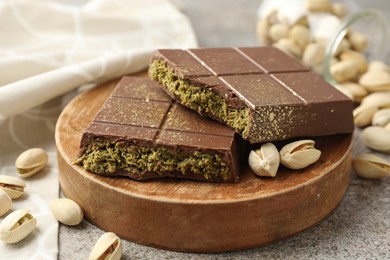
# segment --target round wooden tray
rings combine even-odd
[[[219,252],[254,247],[290,236],[317,223],[331,212],[339,204],[347,189],[349,178],[351,154],[351,135],[341,135],[316,139],[316,147],[322,151],[321,160],[304,170],[294,171],[281,167],[276,178],[258,178],[248,169],[243,172],[238,183],[232,184],[210,183],[171,179],[163,179],[141,182],[125,178],[114,178],[102,177],[85,171],[80,167],[72,164],[77,156],[82,133],[113,89],[117,82],[111,82],[91,90],[77,97],[64,109],[57,123],[56,130],[60,184],[65,195],[80,204],[87,220],[106,231],[111,231],[128,240],[145,245],[172,250],[192,252]]]

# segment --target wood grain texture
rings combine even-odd
[[[76,158],[82,133],[113,89],[117,81],[93,89],[75,98],[64,110],[59,118],[56,128],[56,138],[60,184],[65,195],[78,203],[84,211],[87,220],[106,231],[111,231],[128,240],[155,247],[179,251],[196,252],[219,252],[254,247],[293,235],[317,223],[330,213],[339,203],[343,197],[348,186],[350,169],[352,135],[344,135],[316,138],[316,147],[322,151],[321,159],[315,164],[303,170],[292,171],[281,167],[276,178],[258,178],[248,168],[243,172],[238,183],[232,184],[210,183],[171,179],[164,179],[140,182],[125,178],[111,178],[103,177],[84,171],[81,167],[71,164]]]

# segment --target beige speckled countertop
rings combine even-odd
[[[123,240],[124,250],[124,255],[122,259],[390,259],[390,178],[380,181],[370,181],[359,178],[352,171],[349,189],[341,203],[328,217],[318,224],[290,238],[257,248],[239,251],[214,254],[199,254],[174,252],[152,248]],[[261,1],[249,0],[200,0],[196,1],[176,0],[177,5],[191,20],[201,47],[232,46],[249,46],[258,44],[255,34],[256,11]],[[60,225],[59,240],[59,259],[86,259],[97,238],[104,232],[84,220],[81,225],[74,227]],[[356,130],[353,148],[353,155],[366,150],[361,141],[360,130]],[[390,155],[385,157],[390,159]]]

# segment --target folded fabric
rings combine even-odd
[[[26,1],[0,1],[0,71],[0,119],[17,114],[77,87],[87,83],[100,83],[107,80],[138,71],[146,67],[151,53],[155,48],[182,48],[195,47],[197,43],[191,26],[186,17],[177,10],[170,2],[163,0],[93,0],[79,6],[67,4],[65,0],[56,2],[44,0]]]

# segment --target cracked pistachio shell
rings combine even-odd
[[[4,190],[9,196],[12,199],[16,199],[20,197],[24,194],[24,189],[26,186],[24,182],[20,179],[15,177],[4,175],[0,175],[0,188]]]
[[[43,149],[39,148],[33,148],[28,150],[27,150],[20,154],[16,160],[15,164],[17,171],[21,177],[28,177],[33,175],[38,172],[45,167],[48,161],[48,154]]]
[[[83,219],[83,212],[79,205],[77,203],[70,199],[64,198],[60,198],[54,200],[50,202],[50,208],[55,218],[60,222],[66,225],[78,225]]]
[[[375,106],[362,105],[357,107],[353,110],[354,122],[354,124],[358,127],[364,127],[370,125],[374,115],[379,109],[379,108]]]
[[[357,156],[357,157],[353,159],[352,164],[354,170],[358,176],[369,179],[381,179],[386,177],[390,175],[390,162],[389,162],[382,158],[372,154],[364,153]]]
[[[388,124],[390,123],[390,108],[386,108],[388,109],[382,109],[376,112],[373,117],[372,120],[372,125],[376,126],[380,126],[384,127]]]
[[[20,241],[29,235],[33,231],[36,226],[37,221],[29,212],[28,210],[24,209],[19,209],[9,214],[0,224],[0,238],[3,242],[8,243],[16,243]]]
[[[249,155],[248,162],[250,167],[256,175],[261,176],[273,177],[276,175],[280,162],[279,153],[275,145],[271,143],[266,143],[261,146],[261,148],[255,151],[252,150]]]
[[[312,140],[299,140],[301,141],[296,141],[288,144],[283,147],[280,151],[280,157],[282,165],[288,168],[293,169],[301,169],[306,167],[316,162],[320,158],[321,152],[314,147],[315,142]]]
[[[102,259],[109,260],[118,260],[122,257],[123,251],[122,244],[120,239],[116,234],[111,232],[107,232],[102,235],[98,240],[92,250],[88,259],[91,260],[98,260]]]
[[[387,130],[383,127],[377,126],[369,126],[362,131],[362,136],[364,144],[369,148],[380,152],[386,153],[390,153],[390,131]]]
[[[0,216],[1,216],[8,212],[12,205],[12,200],[9,196],[4,190],[0,189]]]
[[[388,123],[384,128],[385,130],[390,131],[390,123]]]

